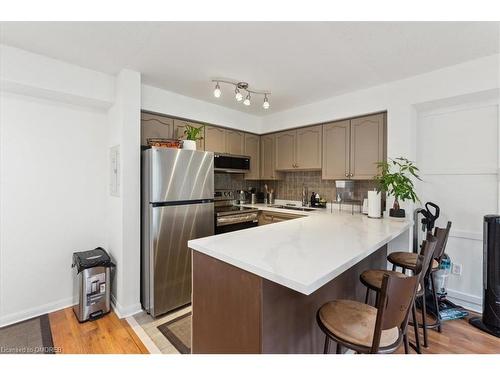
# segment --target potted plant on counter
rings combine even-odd
[[[400,203],[409,200],[413,201],[414,203],[419,200],[415,190],[412,178],[421,179],[418,174],[419,170],[410,160],[402,157],[400,157],[377,163],[379,174],[374,178],[378,186],[377,190],[381,192],[385,192],[395,197],[393,207],[389,212],[389,216],[399,218],[405,218],[405,210],[400,208]]]
[[[185,129],[184,134],[186,138],[183,142],[183,149],[194,150],[196,150],[196,141],[204,138],[201,135],[202,130],[204,129],[204,125],[199,127],[195,127],[188,124],[187,124]]]

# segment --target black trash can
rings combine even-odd
[[[78,304],[72,307],[78,319],[81,322],[98,319],[110,311],[110,295],[111,289],[110,278],[110,273],[111,269],[114,265],[106,251],[103,248],[99,247],[92,250],[73,253],[73,262],[72,266],[75,270],[74,275],[74,289],[78,295]]]

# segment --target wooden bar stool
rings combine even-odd
[[[426,240],[422,243],[420,255],[422,259],[422,264],[420,272],[418,274],[418,285],[412,306],[412,316],[415,335],[415,346],[413,347],[417,353],[421,353],[419,332],[418,328],[416,304],[415,299],[423,295],[424,291],[424,280],[426,275],[430,269],[430,265],[436,244],[438,239],[428,233]],[[395,271],[390,271],[381,269],[365,270],[360,276],[360,280],[367,288],[365,303],[367,304],[369,299],[370,291],[375,291],[377,296],[377,300],[382,287],[382,282],[384,275],[390,275],[397,277],[404,278],[405,274]],[[425,308],[422,311],[422,317],[425,323]]]
[[[422,296],[422,310],[423,316],[425,315],[426,305],[426,294],[430,282],[433,300],[436,310],[436,323],[430,324],[424,320],[420,326],[423,327],[424,343],[424,347],[428,347],[427,329],[437,328],[438,332],[441,332],[442,328],[441,320],[439,314],[439,305],[434,280],[433,274],[439,270],[439,265],[444,255],[452,223],[448,221],[446,228],[440,228],[436,227],[434,231],[434,235],[436,238],[436,244],[430,269],[427,273],[424,280],[424,292]],[[395,271],[397,267],[401,267],[404,274],[408,270],[414,271],[417,257],[417,254],[412,252],[393,252],[387,256],[387,260],[393,264],[393,271]]]
[[[409,276],[399,277],[387,274],[383,276],[378,307],[376,308],[366,304],[350,300],[337,300],[325,303],[318,311],[316,316],[319,327],[326,334],[324,349],[325,354],[329,353],[330,340],[334,340],[337,344],[336,353],[341,353],[342,345],[359,353],[393,353],[404,342],[406,354],[408,351],[408,342],[406,333],[409,311],[412,306],[418,282],[418,276]],[[420,269],[422,262],[421,257],[417,262]]]

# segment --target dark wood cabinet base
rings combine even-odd
[[[365,270],[371,268],[386,268],[387,248],[384,246],[313,293],[307,296],[211,257],[193,250],[193,286],[192,353],[323,353],[324,335],[317,325],[315,316],[318,309],[325,302],[335,299],[353,299],[363,302],[366,290],[359,281],[359,275]]]

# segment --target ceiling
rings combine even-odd
[[[1,22],[0,27],[0,42],[106,73],[115,74],[124,67],[142,72],[143,83],[259,116],[306,104],[340,94],[423,73],[477,58],[499,53],[499,23],[489,22]],[[247,81],[253,89],[272,91],[270,110],[263,110],[261,98],[253,97],[252,105],[247,107],[235,101],[231,86],[221,86],[223,94],[219,100],[213,97],[213,85],[209,80],[214,77]]]

